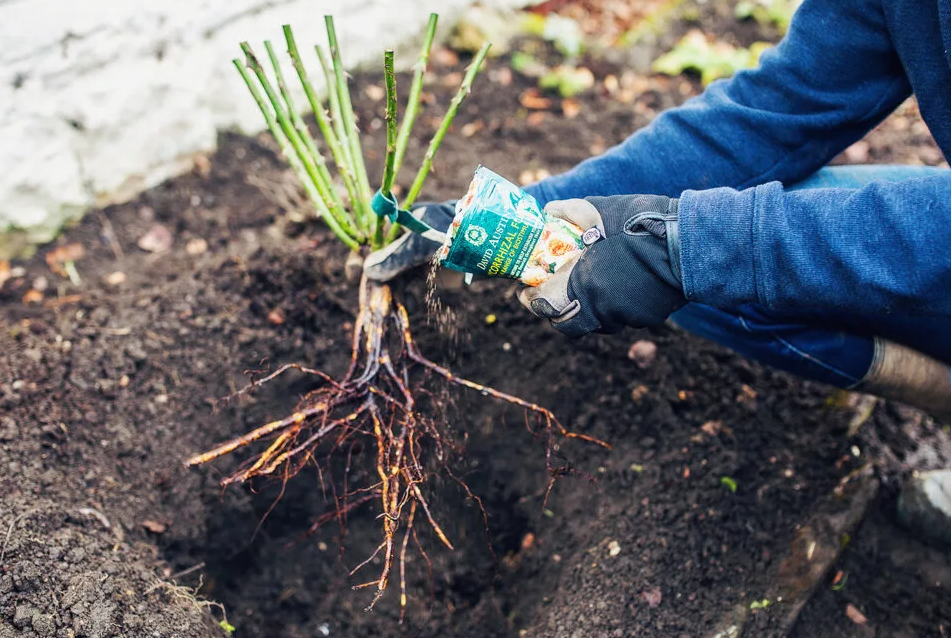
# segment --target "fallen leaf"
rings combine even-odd
[[[532,548],[535,542],[535,535],[529,531],[523,538],[521,544],[521,550],[528,550]]]
[[[865,615],[860,612],[855,606],[850,603],[846,607],[845,613],[848,618],[854,623],[858,625],[864,625],[867,623],[867,619]]]
[[[44,306],[50,308],[55,308],[71,304],[77,303],[82,300],[83,296],[80,294],[74,294],[54,298],[49,300],[44,303]]]
[[[519,101],[522,106],[528,109],[537,110],[544,110],[551,107],[551,99],[541,96],[537,88],[530,88],[523,92],[519,97]]]
[[[164,253],[170,251],[173,241],[172,233],[164,226],[160,224],[155,224],[137,241],[137,246],[141,249],[147,252],[158,253]]]
[[[662,603],[662,593],[660,587],[653,587],[642,592],[642,597],[650,608],[656,608]]]
[[[43,293],[39,291],[34,289],[30,289],[23,295],[22,299],[22,303],[27,304],[38,304],[42,302],[44,298]]]
[[[567,119],[572,119],[578,116],[581,111],[581,104],[576,100],[568,98],[563,100],[561,105],[563,114]]]
[[[647,395],[650,389],[645,385],[639,385],[633,389],[631,395],[634,402],[639,404],[642,401],[643,397]]]
[[[210,159],[204,154],[199,153],[193,156],[193,165],[196,173],[202,178],[206,179],[211,175],[212,165]]]
[[[507,67],[502,67],[494,70],[493,77],[495,81],[504,87],[511,86],[513,79],[513,73],[511,69]]]
[[[167,530],[167,526],[165,524],[152,520],[147,519],[147,520],[142,521],[141,526],[150,532],[157,534],[162,534]]]
[[[463,137],[467,138],[471,137],[483,129],[485,125],[482,120],[476,120],[476,121],[468,123],[463,126],[460,131]]]
[[[446,74],[443,78],[443,84],[448,87],[453,87],[457,86],[461,83],[463,78],[463,74],[459,72],[453,72]]]
[[[710,436],[716,436],[720,433],[722,426],[722,421],[718,420],[711,420],[713,421],[708,421],[701,425],[701,429],[704,433]]]
[[[371,84],[365,85],[364,91],[368,98],[374,101],[380,101],[384,99],[386,95],[385,89],[379,86]]]
[[[0,260],[0,288],[2,288],[4,284],[7,280],[11,278],[11,270],[9,261],[5,260]]]
[[[456,66],[460,62],[458,54],[452,50],[446,47],[438,47],[432,51],[431,58],[437,65],[444,66]]]
[[[748,385],[744,384],[741,388],[740,394],[738,396],[736,400],[737,403],[742,403],[755,401],[757,397],[757,392]]]
[[[537,128],[543,125],[548,118],[548,113],[544,111],[537,111],[530,114],[526,119],[527,124],[531,127]]]
[[[83,246],[77,243],[73,243],[60,246],[50,251],[46,254],[45,259],[47,264],[53,272],[61,276],[67,276],[67,272],[63,267],[64,264],[77,261],[83,257],[85,252]]]

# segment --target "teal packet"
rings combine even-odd
[[[520,279],[531,286],[540,284],[584,247],[581,230],[572,224],[559,219],[551,219],[540,207],[533,196],[481,165],[476,171],[467,193],[456,205],[456,214],[448,233],[447,242],[437,254],[442,265],[472,275]]]

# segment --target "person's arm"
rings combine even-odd
[[[770,308],[813,307],[862,314],[893,313],[951,316],[951,172],[931,177],[873,184],[860,189],[822,189],[787,191],[776,182],[741,191],[726,188],[685,192],[680,200],[679,217],[681,271],[686,299],[724,308],[754,301]]]
[[[890,40],[880,0],[805,0],[793,18],[788,34],[776,49],[764,53],[758,68],[712,84],[702,95],[662,114],[650,124],[604,154],[585,161],[569,171],[526,188],[543,205],[549,201],[600,195],[650,193],[677,197],[685,190],[727,186],[741,189],[776,180],[789,184],[808,176],[870,130],[911,93],[910,85]]]

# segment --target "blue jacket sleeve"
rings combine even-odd
[[[685,190],[726,186],[744,188],[775,180],[790,184],[813,173],[874,126],[911,93],[910,85],[890,40],[880,0],[805,0],[795,15],[785,39],[774,49],[763,54],[760,67],[713,84],[700,96],[662,114],[650,124],[604,154],[585,161],[569,171],[527,188],[543,205],[551,200],[598,195],[646,193],[678,196]]]
[[[684,192],[680,204],[681,256],[684,290],[689,300],[726,308],[753,301],[774,309],[801,307],[835,309],[846,313],[951,316],[951,170],[943,174],[894,182],[877,182],[860,189],[822,189],[786,191],[778,181],[742,191],[726,188]]]

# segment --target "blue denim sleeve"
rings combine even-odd
[[[741,191],[725,188],[685,192],[680,201],[681,259],[684,289],[689,300],[723,308],[753,301],[774,309],[801,307],[829,309],[858,314],[894,314],[951,317],[951,171],[934,176],[893,182],[877,182],[859,189],[828,188],[788,191],[777,181]]]
[[[873,127],[911,93],[910,85],[890,40],[880,0],[805,0],[793,20],[787,35],[777,48],[764,54],[759,68],[713,84],[700,96],[662,114],[650,124],[604,154],[585,161],[568,172],[546,179],[526,189],[544,204],[551,200],[600,195],[651,193],[677,197],[685,190],[727,186],[741,188],[776,180],[789,184],[808,176]]]

